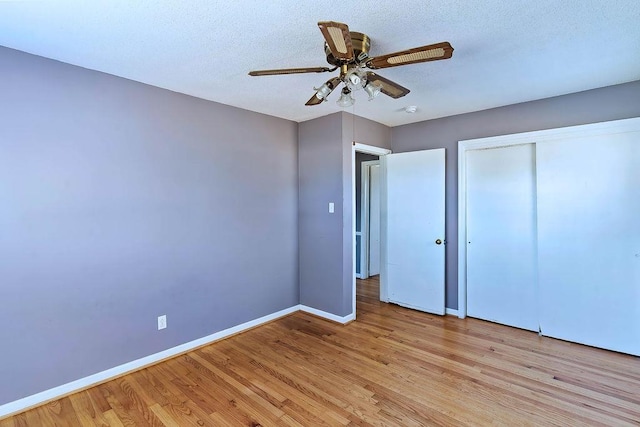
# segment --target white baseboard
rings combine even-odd
[[[244,323],[187,343],[138,359],[74,381],[50,389],[0,406],[0,419],[25,410],[107,381],[112,379],[157,363],[211,343],[247,330],[295,312],[300,310],[338,323],[345,324],[355,319],[355,313],[340,317],[334,314],[303,305],[297,305]]]
[[[458,311],[457,309],[445,308],[445,314],[448,315],[458,316]]]
[[[261,317],[207,336],[142,358],[118,366],[68,383],[0,406],[0,419],[12,414],[18,413],[30,408],[106,381],[130,372],[138,370],[146,366],[152,365],[164,360],[247,330],[300,310],[307,311],[299,305],[292,307]],[[327,312],[328,316],[338,317]],[[317,315],[327,317],[321,314]]]
[[[304,305],[300,305],[299,308],[301,311],[309,313],[338,323],[345,324],[355,319],[355,312],[345,316],[340,316],[310,307]]]

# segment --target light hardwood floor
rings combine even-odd
[[[345,327],[301,312],[187,354],[1,421],[0,427],[77,425],[98,426],[143,425],[163,426],[375,425],[379,426],[466,425],[503,425],[510,426],[539,425],[640,425],[640,358],[615,353],[538,336],[534,333],[472,319],[434,316],[378,302],[378,283],[376,278],[358,282],[358,319]]]

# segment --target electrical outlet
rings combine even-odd
[[[167,326],[167,316],[165,315],[161,315],[163,316],[159,316],[157,320],[158,322],[158,330],[161,330],[166,328]]]

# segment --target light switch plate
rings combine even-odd
[[[328,210],[329,208],[329,213],[334,213],[335,209],[334,203],[332,202],[330,202],[329,205]]]
[[[167,319],[166,315],[163,315],[158,317],[158,330],[165,329],[167,326]]]

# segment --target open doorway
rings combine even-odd
[[[379,156],[365,153],[356,152],[356,192],[355,196],[356,206],[356,285],[357,311],[362,313],[366,305],[380,305],[380,273],[381,251],[381,177]]]
[[[445,315],[445,235],[445,149],[438,149],[392,154],[387,150],[355,142],[352,153],[352,206],[353,302],[353,313],[359,310],[355,301],[362,301],[357,291],[356,272],[364,278],[364,268],[372,265],[364,263],[362,251],[367,247],[363,241],[362,219],[359,237],[356,233],[357,212],[356,199],[356,153],[362,152],[379,156],[380,167],[380,236],[379,301],[441,315]],[[356,241],[360,241],[360,260],[356,259]],[[364,162],[374,160],[362,160],[360,167],[361,175]],[[358,260],[360,269],[356,269]]]
[[[380,167],[379,156],[356,152],[356,192],[355,196],[356,208],[356,277],[360,279],[366,279],[371,276],[380,275]]]
[[[380,156],[356,151],[355,177],[356,243],[356,310],[362,312],[366,305],[380,305],[380,253],[381,249],[380,232],[380,199],[381,193]]]
[[[390,150],[356,143],[353,149],[353,195],[354,233],[353,237],[354,249],[354,306],[356,302],[367,304],[380,304],[380,299],[382,248],[381,243],[382,175],[380,163],[380,157],[390,153]],[[353,310],[360,310],[355,306]]]

